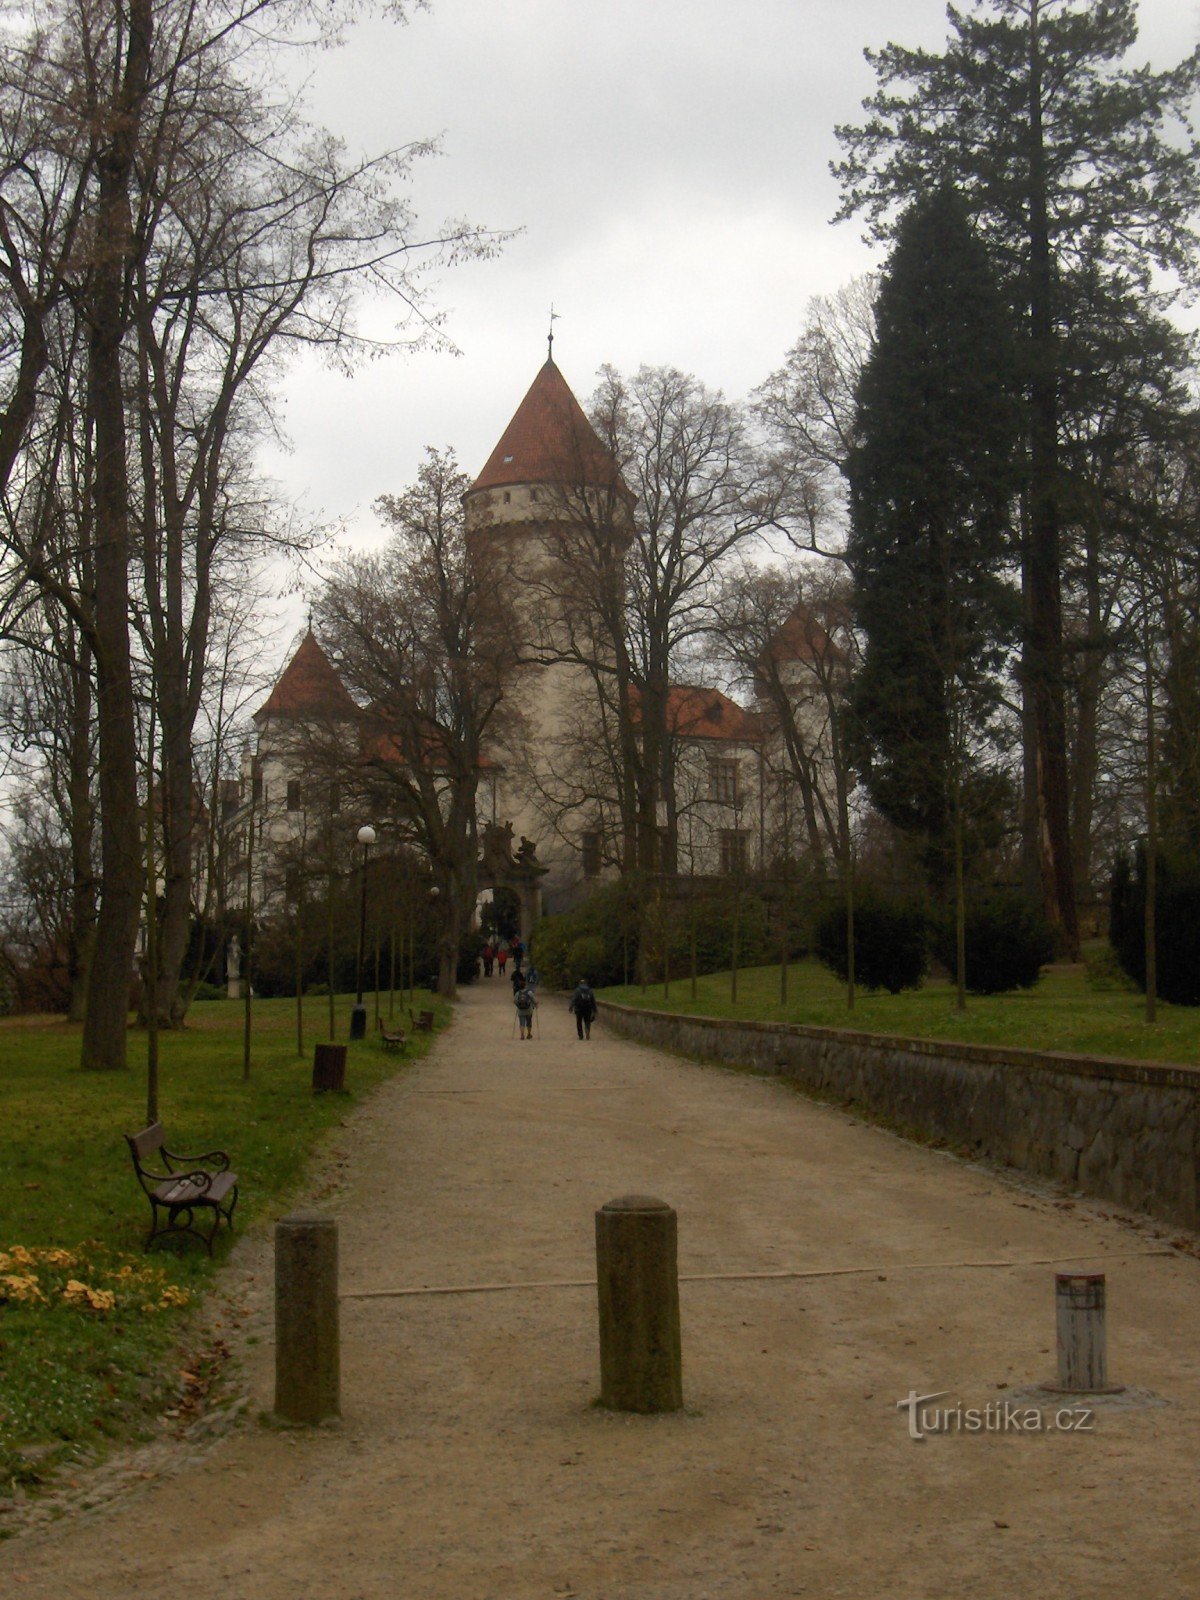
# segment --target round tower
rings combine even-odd
[[[511,605],[514,632],[512,700],[516,709],[503,748],[497,750],[493,814],[498,823],[512,822],[515,836],[531,841],[550,872],[545,885],[551,907],[582,874],[583,836],[596,824],[563,800],[573,786],[570,762],[582,730],[599,725],[593,677],[584,663],[604,634],[588,621],[607,585],[620,604],[622,556],[632,536],[634,498],[623,482],[614,456],[598,435],[551,357],[541,368],[463,502],[469,549],[488,579],[501,586]]]

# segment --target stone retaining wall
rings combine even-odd
[[[939,1139],[1087,1193],[1189,1228],[1200,1227],[1197,1163],[1200,1155],[1200,1072],[1189,1068],[1114,1059],[901,1038],[798,1025],[731,1021],[667,1014],[602,1001],[600,1014],[614,1031],[665,1050],[776,1074],[891,1121],[906,1133]]]

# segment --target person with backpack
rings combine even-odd
[[[575,1016],[578,1039],[590,1038],[590,1029],[596,1014],[597,1005],[594,993],[587,981],[585,977],[577,984],[569,1004],[569,1009]]]
[[[531,1039],[533,1035],[534,1015],[537,1005],[537,999],[528,988],[523,985],[514,995],[514,1003],[520,1028],[520,1038]]]

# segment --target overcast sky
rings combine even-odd
[[[550,303],[557,310],[555,358],[577,395],[586,401],[599,365],[676,364],[732,397],[744,397],[779,364],[800,330],[807,302],[877,264],[854,222],[830,226],[838,195],[828,164],[837,153],[834,123],[856,120],[874,80],[861,51],[888,41],[939,48],[947,35],[943,0],[436,0],[406,26],[372,21],[355,27],[346,47],[313,63],[311,108],[356,151],[369,152],[441,134],[444,154],[421,165],[413,190],[424,223],[460,215],[497,228],[522,228],[498,258],[448,271],[437,290],[459,357],[431,352],[373,361],[349,379],[312,363],[294,368],[284,385],[291,454],[270,453],[268,470],[309,515],[341,520],[352,543],[373,537],[372,500],[413,480],[425,444],[454,447],[465,470],[477,474],[543,360]],[[1200,38],[1200,0],[1142,0],[1138,56],[1160,67],[1177,62]]]

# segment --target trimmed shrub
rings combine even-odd
[[[1043,968],[1054,956],[1054,938],[1039,908],[1033,906],[1019,891],[997,891],[968,901],[965,918],[965,987],[972,994],[995,994],[1035,986]],[[939,923],[934,954],[953,977],[956,970],[956,942],[953,918]]]
[[[1085,954],[1085,966],[1086,978],[1089,988],[1097,992],[1136,992],[1138,986],[1122,968],[1111,945],[1105,944]]]
[[[587,978],[589,983],[594,982],[591,975],[595,972],[604,972],[607,968],[605,945],[604,939],[599,934],[589,934],[577,938],[570,944],[567,956],[567,967],[569,971],[576,974],[576,982],[581,978]]]
[[[854,909],[855,982],[870,990],[884,989],[894,994],[904,989],[920,987],[927,970],[927,918],[921,907],[912,901],[889,900],[869,893]],[[847,912],[843,902],[829,905],[817,918],[813,953],[844,982],[848,978],[847,949]]]
[[[644,915],[639,916],[636,882],[632,878],[606,884],[570,911],[542,919],[533,934],[534,959],[544,982],[551,988],[571,988],[584,973],[596,988],[623,984],[627,960],[630,983],[639,979],[643,954],[647,982],[661,982],[665,967],[664,932],[670,940],[669,971],[680,979],[690,970],[693,911],[695,919],[697,972],[701,974],[729,969],[732,958],[735,901],[732,885],[697,895],[694,906],[683,893],[664,907],[658,886],[648,893]],[[739,967],[750,967],[770,958],[768,910],[760,897],[744,885],[736,902]]]
[[[1158,856],[1155,904],[1155,922],[1157,957],[1157,994],[1170,1003],[1193,1006],[1200,1005],[1200,861],[1184,855],[1164,852]],[[1110,941],[1120,965],[1141,990],[1145,989],[1145,851],[1139,847],[1134,863],[1125,856],[1117,861],[1111,888]]]
[[[228,991],[226,987],[206,982],[202,982],[197,985],[192,997],[193,1001],[214,1001],[226,999]]]
[[[628,882],[620,881],[604,885],[571,910],[541,919],[531,938],[532,960],[538,968],[543,987],[551,989],[571,989],[585,972],[594,987],[605,987],[622,983],[627,955],[631,976],[637,973],[638,935],[635,893]]]

